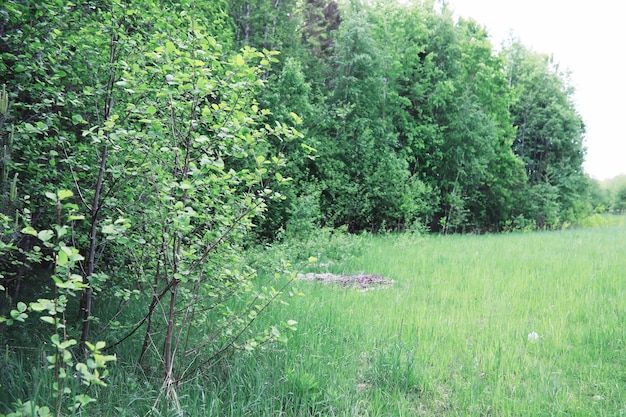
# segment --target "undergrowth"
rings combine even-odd
[[[286,416],[504,416],[550,415],[611,416],[626,413],[623,370],[626,365],[626,289],[626,230],[619,226],[551,232],[477,236],[369,235],[352,236],[323,230],[303,242],[286,241],[249,251],[249,261],[261,271],[259,279],[276,272],[275,263],[282,258],[284,270],[344,273],[367,272],[395,280],[396,285],[363,290],[296,280],[289,287],[293,293],[305,294],[271,308],[255,320],[256,327],[294,317],[298,328],[285,343],[269,344],[251,353],[235,351],[202,376],[184,384],[178,391],[180,410],[160,394],[158,379],[151,378],[149,370],[133,365],[133,351],[122,346],[117,351],[118,363],[112,365],[107,387],[96,387],[91,394],[98,400],[90,409],[91,415]],[[46,381],[41,361],[1,362],[0,408],[5,409],[14,398],[44,395],[38,388]]]

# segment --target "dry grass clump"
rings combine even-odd
[[[395,281],[387,279],[379,275],[369,274],[348,275],[327,273],[307,273],[305,274],[298,274],[298,278],[304,280],[320,282],[326,284],[336,284],[345,288],[356,287],[365,290],[380,286],[387,286],[394,285]]]

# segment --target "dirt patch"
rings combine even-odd
[[[387,279],[379,275],[367,274],[348,275],[325,273],[308,273],[306,274],[298,274],[298,279],[320,282],[326,284],[334,284],[339,285],[345,288],[356,287],[365,290],[381,286],[391,286],[395,284],[395,281]]]

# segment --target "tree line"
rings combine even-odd
[[[413,226],[440,232],[481,232],[517,228],[553,228],[582,219],[595,209],[589,192],[595,186],[582,170],[584,124],[572,101],[573,90],[566,73],[548,56],[534,52],[513,39],[496,53],[485,28],[471,19],[454,20],[451,9],[431,2],[341,2],[318,0],[294,2],[240,0],[231,2],[229,10],[235,25],[235,44],[280,50],[280,61],[266,76],[269,82],[261,100],[272,112],[271,119],[282,122],[289,121],[288,110],[297,113],[303,120],[304,143],[318,151],[308,159],[296,146],[276,148],[285,152],[290,175],[294,180],[288,190],[293,206],[315,204],[315,221],[333,227],[346,226],[350,231],[391,229],[404,230]],[[289,221],[289,210],[279,208],[269,212],[264,233],[271,235],[278,225],[285,226]]]

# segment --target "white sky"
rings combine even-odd
[[[512,34],[527,47],[537,52],[551,54],[562,70],[571,70],[571,81],[576,90],[575,100],[576,106],[586,125],[586,143],[587,153],[584,168],[587,173],[597,179],[608,179],[626,172],[626,1],[622,0],[448,0],[448,4],[457,16],[470,17],[486,26],[496,49]]]

